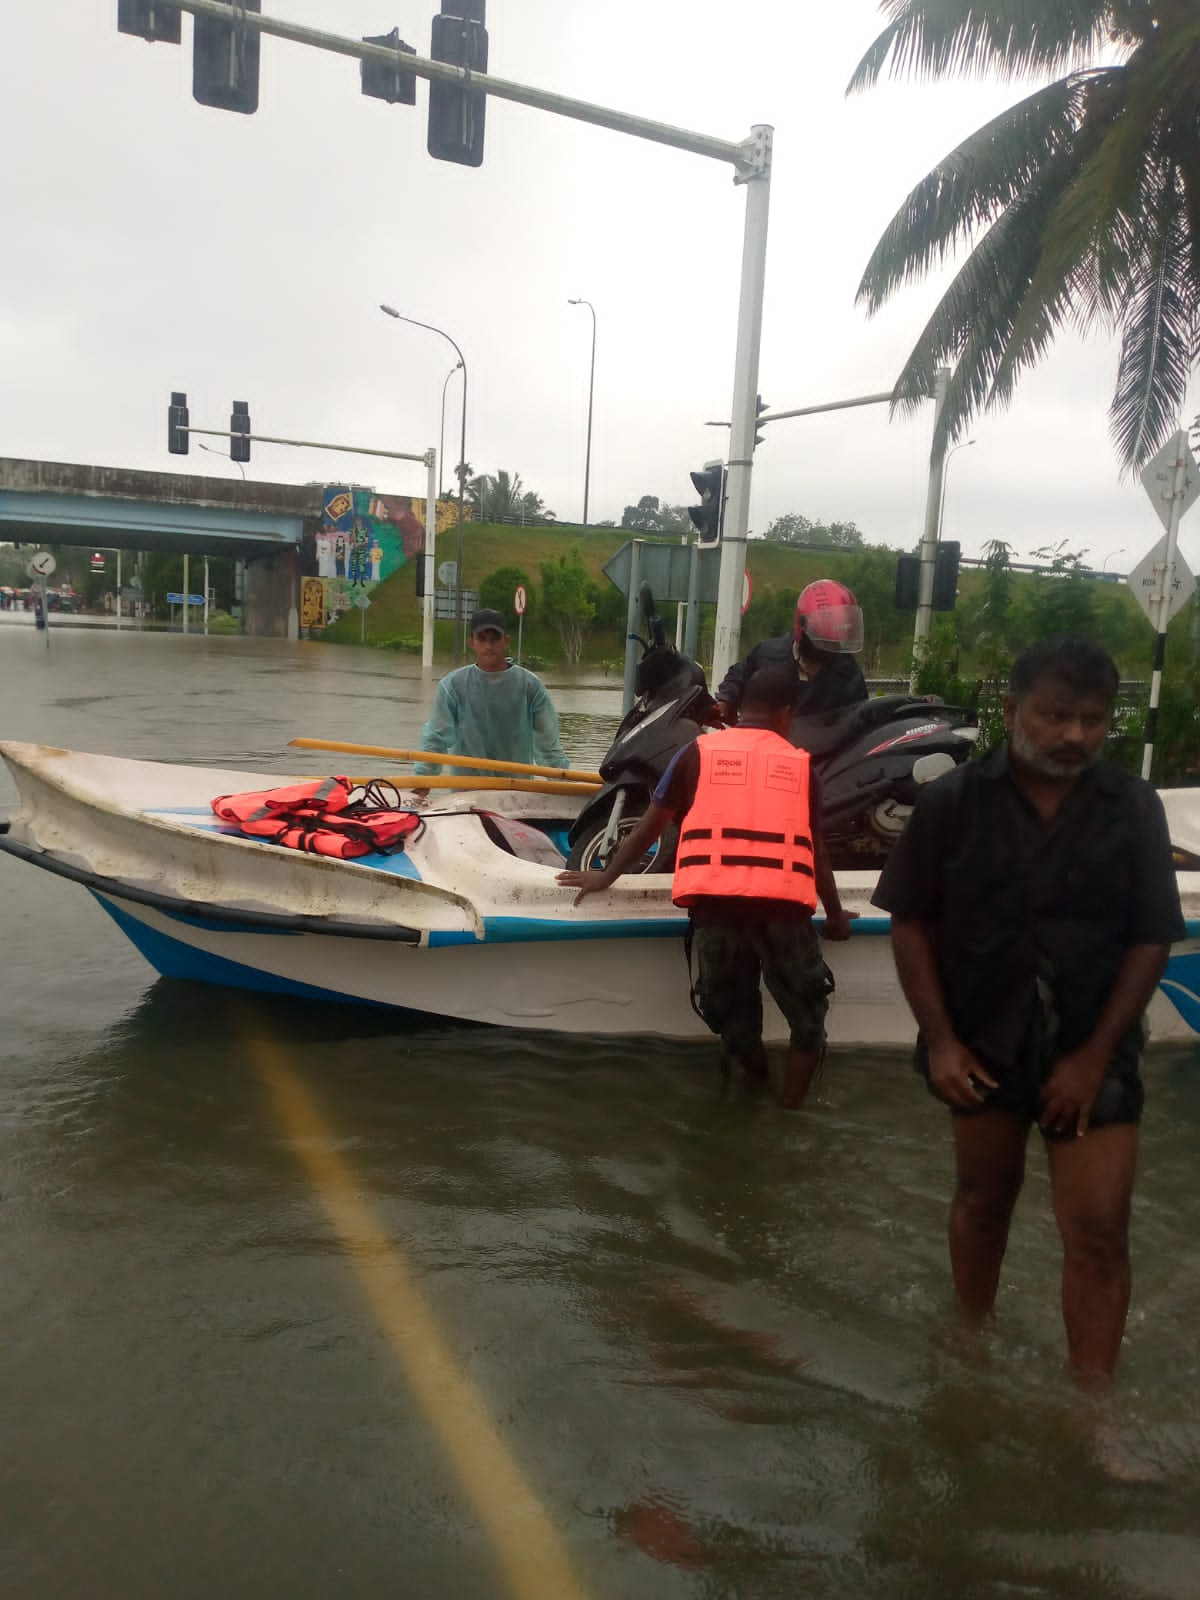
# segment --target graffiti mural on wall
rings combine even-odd
[[[425,504],[424,498],[379,494],[375,490],[337,485],[324,488],[321,526],[316,535],[317,577],[324,582],[326,618],[330,621],[352,607],[356,593],[368,591],[421,554],[424,545]],[[439,533],[454,520],[456,508],[452,502],[438,500],[436,529]]]

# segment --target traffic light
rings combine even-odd
[[[952,611],[956,603],[961,545],[956,541],[941,541],[938,546],[935,561],[932,598],[932,610],[937,611]]]
[[[430,79],[427,149],[432,158],[475,167],[482,165],[485,127],[486,94],[453,84]],[[441,13],[433,18],[430,59],[485,73],[488,65],[488,34],[484,24],[485,0],[442,0]]]
[[[961,547],[957,541],[943,541],[938,544],[935,556],[932,598],[932,611],[949,611],[954,609],[956,601]],[[898,557],[894,601],[896,609],[915,610],[919,603],[920,557],[914,553]]]
[[[394,104],[416,105],[416,75],[403,70],[399,61],[400,54],[416,55],[415,48],[400,39],[398,28],[393,28],[389,34],[380,36],[363,36],[363,43],[385,47],[398,53],[395,63],[382,64],[364,59],[361,63],[361,92],[365,95],[378,98]]]
[[[916,610],[919,600],[920,561],[918,555],[907,554],[898,556],[894,596],[895,608],[902,610]]]
[[[768,404],[762,401],[761,395],[756,395],[756,407],[755,405],[756,418],[761,416],[769,409]],[[763,436],[756,431],[754,438],[754,442],[755,448],[763,442]],[[758,425],[756,422],[756,429]]]
[[[189,451],[189,416],[186,393],[172,392],[169,408],[168,425],[168,453],[180,455],[187,455]]]
[[[721,461],[707,462],[702,470],[690,474],[692,483],[701,497],[701,506],[688,507],[688,515],[697,531],[699,545],[716,544],[720,538],[725,496],[725,467]]]
[[[181,43],[181,13],[178,7],[167,4],[162,0],[118,0],[117,30],[155,42],[166,42],[176,44]]]
[[[199,103],[251,115],[258,110],[259,90],[260,34],[240,21],[240,12],[261,13],[262,0],[237,0],[236,8],[231,0],[219,0],[231,8],[230,21],[199,15],[194,18],[193,49],[193,97]]]
[[[248,462],[251,458],[251,426],[247,402],[233,401],[230,422],[230,459],[235,462]]]

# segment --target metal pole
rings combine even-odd
[[[1181,430],[1175,435],[1176,458],[1163,568],[1162,588],[1158,598],[1155,650],[1141,774],[1143,779],[1150,780],[1161,686],[1165,660],[1166,636],[1175,576],[1177,540],[1188,467],[1191,457],[1186,430]]]
[[[463,365],[463,388],[458,476],[459,484],[456,537],[456,590],[455,661],[463,660],[466,651],[465,624],[463,610],[463,530],[466,471],[466,461],[467,369],[464,360]]]
[[[937,548],[940,532],[940,516],[946,452],[944,442],[939,442],[939,426],[945,403],[950,373],[949,368],[938,368],[935,377],[934,445],[931,450],[924,528],[920,548],[918,602],[914,631],[914,666],[909,688],[915,693],[919,665],[923,657],[931,626],[933,589]]]
[[[693,540],[690,547],[684,653],[693,659],[697,658],[700,617],[700,610],[698,600],[699,550],[698,541]],[[714,676],[713,683],[717,684],[720,680]]]
[[[458,472],[459,487],[457,515],[456,580],[454,656],[455,663],[462,659],[465,649],[465,638],[463,630],[462,576],[463,554],[463,522],[465,486],[467,393],[468,371],[463,352],[457,343],[444,329],[400,313],[390,305],[381,303],[380,308],[387,316],[436,333],[448,341],[455,350],[463,371],[462,415]]]
[[[636,539],[631,542],[631,554],[627,616],[622,714],[626,714],[632,707],[635,699],[635,679],[640,649],[637,632],[640,610],[640,574],[643,540]]]
[[[516,660],[517,666],[521,665],[523,641],[523,612],[518,617],[518,634]]]
[[[579,298],[569,300],[569,304],[587,306],[591,314],[592,322],[592,331],[587,431],[583,509],[583,525],[586,529],[589,523],[590,464],[592,435],[596,339],[596,315],[594,307],[590,301]]]
[[[122,616],[121,608],[122,566],[122,553],[119,547],[116,551],[116,625],[118,632],[121,628]]]
[[[436,561],[435,553],[438,488],[441,456],[431,450],[427,457],[427,498],[422,559],[424,563],[422,613],[422,669],[427,672],[432,667],[434,650]]]
[[[752,131],[753,161],[745,177],[747,193],[735,375],[731,416],[730,459],[727,463],[728,499],[723,526],[712,674],[712,680],[719,683],[739,656],[742,592],[745,569],[755,429],[769,211],[772,128],[757,124]]]
[[[186,552],[183,557],[183,615],[182,630],[185,635],[189,632],[190,593],[189,578],[189,557]]]
[[[444,438],[446,397],[448,384],[450,380],[463,364],[459,361],[454,368],[448,373],[444,381],[441,408],[441,415],[438,452],[438,499],[442,497],[443,489],[442,478],[444,470]]]
[[[203,559],[204,589],[203,626],[204,635],[208,637],[209,629],[209,561],[206,553]]]

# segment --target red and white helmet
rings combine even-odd
[[[812,648],[831,654],[856,653],[862,651],[864,640],[863,614],[852,591],[841,583],[827,578],[810,583],[799,595],[796,608],[794,630],[796,640],[806,639]]]

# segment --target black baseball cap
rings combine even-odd
[[[490,608],[482,608],[474,612],[470,619],[470,632],[472,636],[488,629],[497,629],[503,636],[508,634],[508,623],[500,611]]]

